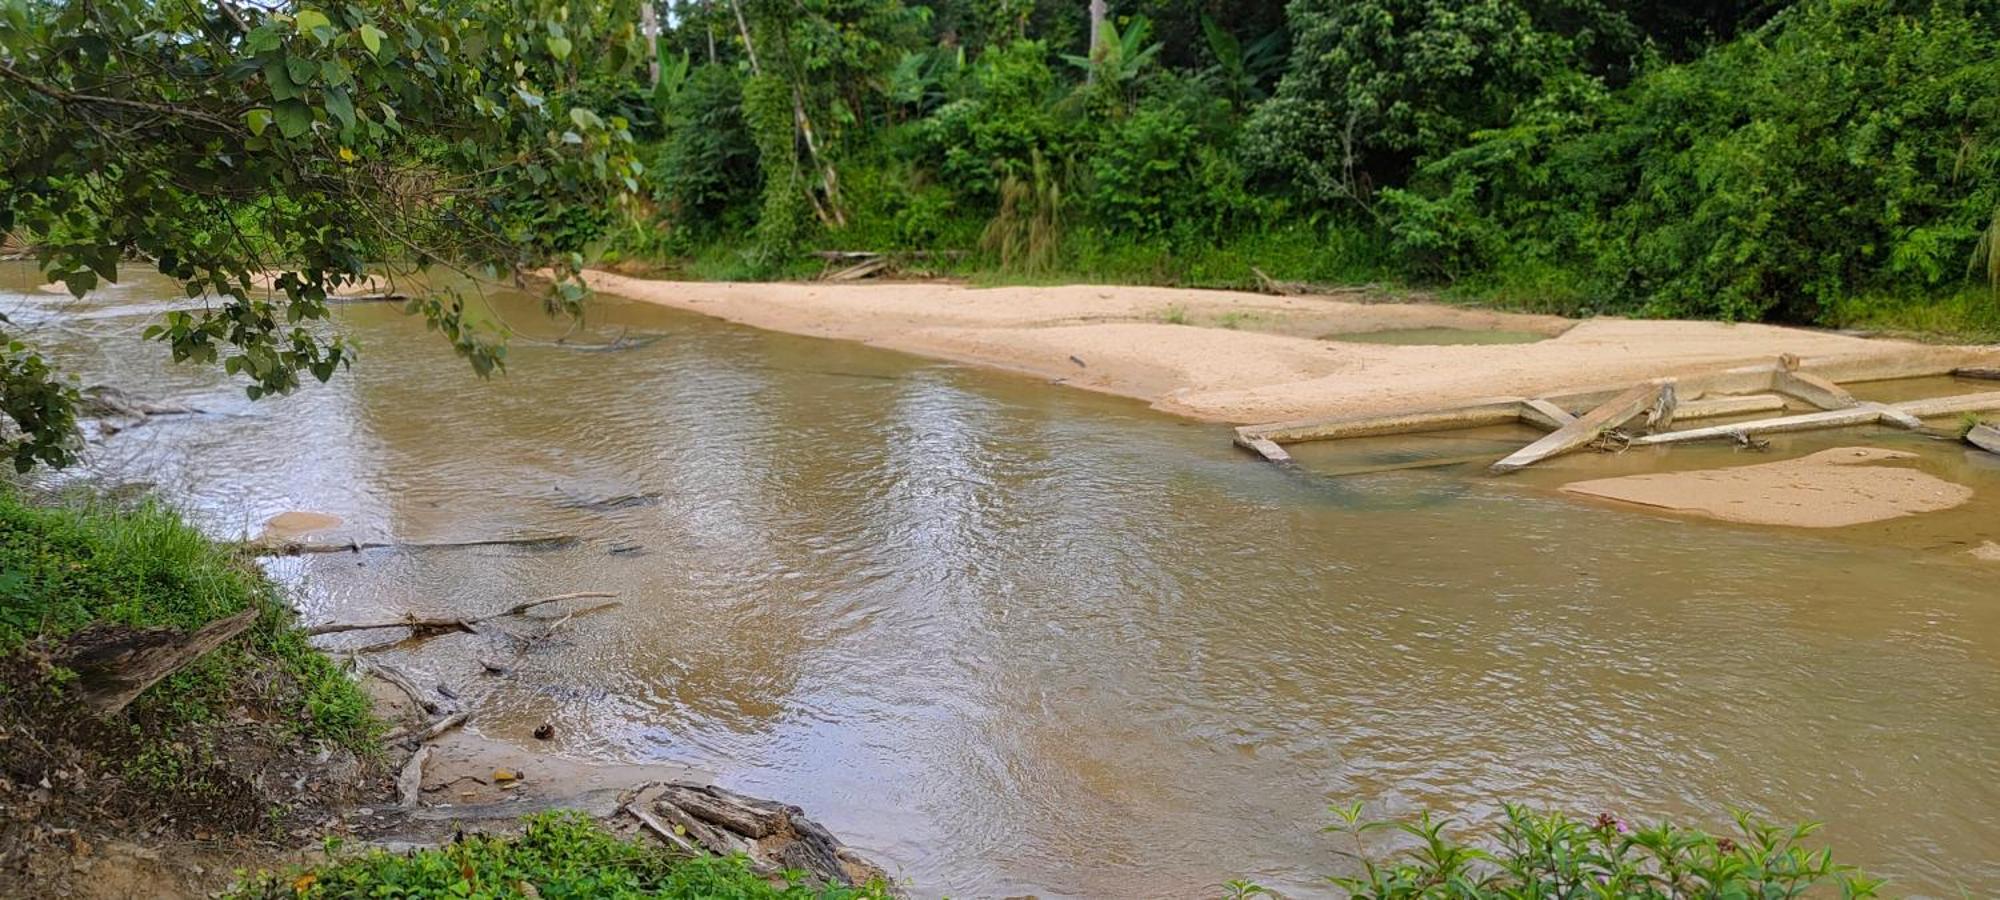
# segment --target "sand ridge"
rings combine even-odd
[[[1916,460],[1916,453],[1867,447],[1842,447],[1823,451],[1800,458],[1745,466],[1639,475],[1576,482],[1563,486],[1562,491],[1738,523],[1816,528],[1835,528],[1948,509],[1969,502],[1974,490],[1910,468],[1883,464]]]
[[[660,281],[591,270],[585,278],[601,292],[706,314],[768,330],[856,341],[899,351],[1033,374],[1074,386],[1147,400],[1160,410],[1203,420],[1252,424],[1320,416],[1386,412],[1501,395],[1526,395],[1726,368],[1795,354],[1810,363],[1912,352],[1919,344],[1757,324],[1603,318],[1578,321],[1423,303],[1372,303],[1326,296],[1271,296],[1239,292],[1132,286],[972,287],[932,283],[720,283]],[[1490,345],[1393,345],[1340,340],[1341,335],[1413,328],[1501,329],[1551,335],[1535,343]]]

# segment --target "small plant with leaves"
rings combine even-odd
[[[1487,848],[1464,843],[1446,831],[1451,822],[1426,812],[1411,822],[1366,821],[1361,804],[1333,808],[1338,821],[1324,831],[1344,835],[1351,848],[1341,851],[1357,863],[1360,872],[1328,879],[1350,897],[1383,900],[1418,898],[1536,898],[1609,897],[1679,900],[1686,898],[1789,898],[1828,888],[1847,898],[1874,897],[1881,883],[1848,866],[1834,863],[1830,849],[1809,849],[1805,842],[1820,828],[1816,822],[1789,828],[1771,825],[1742,810],[1735,812],[1736,836],[1713,836],[1699,829],[1666,822],[1638,828],[1608,813],[1586,821],[1558,812],[1537,812],[1520,805],[1507,805],[1495,847]],[[1386,859],[1370,850],[1369,834],[1393,831],[1416,843]]]

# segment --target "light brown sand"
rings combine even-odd
[[[1278,297],[1236,292],[1118,286],[1015,287],[980,289],[938,284],[699,283],[656,281],[591,271],[589,281],[602,292],[703,313],[769,330],[849,340],[924,355],[1034,374],[1083,388],[1145,399],[1166,412],[1231,423],[1259,423],[1327,415],[1392,411],[1504,395],[1527,395],[1768,361],[1788,352],[1812,362],[1908,352],[1915,344],[1761,325],[1600,318],[1580,322],[1420,303],[1364,303],[1324,297]],[[1524,331],[1554,336],[1529,344],[1413,346],[1328,340],[1341,334],[1436,327]]]
[[[307,535],[328,530],[342,524],[342,519],[333,515],[315,512],[293,510],[278,514],[266,521],[262,534],[257,539],[261,541],[281,541],[294,540]]]
[[[1873,448],[1848,447],[1827,450],[1797,459],[1728,468],[1639,475],[1578,482],[1563,486],[1562,491],[1740,523],[1818,528],[1840,527],[1953,508],[1971,500],[1973,489],[1912,469],[1881,464],[1918,458],[1914,453]]]

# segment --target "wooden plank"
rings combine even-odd
[[[1631,446],[1646,446],[1708,440],[1732,439],[1739,435],[1745,436],[1873,424],[1881,419],[1881,410],[1869,407],[1856,407],[1850,409],[1827,411],[1647,435],[1633,440]]]
[[[1620,426],[1637,417],[1660,401],[1663,391],[1672,385],[1671,380],[1660,380],[1637,385],[1565,426],[1492,465],[1489,469],[1497,474],[1513,472],[1545,459],[1576,449],[1596,439],[1606,431]]]
[[[2000,454],[2000,429],[1983,423],[1970,428],[1965,437],[1967,442],[1989,452]]]
[[[1918,418],[1892,406],[1878,403],[1866,403],[1859,406],[1878,410],[1882,423],[1904,428],[1910,430],[1919,430],[1924,428],[1924,423]]]
[[[1503,397],[1476,401],[1458,407],[1275,423],[1249,428],[1256,435],[1281,444],[1307,441],[1421,432],[1511,423],[1519,421],[1521,397]]]
[[[1278,443],[1255,433],[1240,430],[1234,442],[1238,446],[1255,453],[1272,463],[1289,464],[1295,460]]]
[[[1520,419],[1525,423],[1553,431],[1562,428],[1575,421],[1577,417],[1551,401],[1541,398],[1532,398],[1521,402]]]
[[[1895,408],[1907,414],[1919,417],[1933,417],[1968,412],[1979,412],[2000,410],[2000,391],[1940,397],[1892,404]]]
[[[1677,420],[1692,420],[1782,410],[1786,407],[1785,398],[1775,394],[1757,394],[1745,396],[1727,396],[1681,402],[1676,415]]]
[[[1809,372],[1781,370],[1774,375],[1773,389],[1800,399],[1823,410],[1847,409],[1856,406],[1858,402],[1852,394],[1826,378]]]

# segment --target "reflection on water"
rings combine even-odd
[[[522,598],[572,590],[620,591],[625,607],[577,619],[506,681],[476,677],[487,637],[445,635],[401,660],[426,675],[484,688],[473,725],[490,738],[585,759],[692,762],[738,788],[795,802],[933,895],[1194,896],[1229,877],[1250,877],[1306,895],[1343,861],[1319,834],[1327,803],[1364,798],[1385,815],[1431,806],[1477,820],[1506,800],[1725,824],[1728,803],[1784,819],[1823,818],[1842,855],[1896,877],[1904,890],[1955,891],[2000,879],[2000,631],[1991,572],[1941,548],[1934,526],[1888,525],[1858,538],[1725,527],[1558,499],[1543,488],[1567,472],[1648,465],[1641,457],[1594,457],[1498,483],[1449,467],[1330,479],[1290,474],[1234,453],[1222,428],[1176,422],[1126,402],[835,343],[783,337],[608,299],[593,306],[592,333],[667,333],[653,345],[610,354],[519,342],[507,378],[481,383],[419,324],[378,306],[340,310],[363,355],[353,372],[285,399],[250,404],[237,387],[133,347],[143,315],[74,315],[113,307],[140,310],[171,294],[144,280],[76,305],[38,292],[20,269],[0,273],[0,305],[100,381],[195,404],[211,414],[122,432],[92,450],[99,472],[152,482],[218,535],[242,535],[284,509],[320,510],[345,519],[343,535],[423,541],[562,531],[585,539],[573,550],[377,553],[279,561],[310,621],[498,608]],[[1991,529],[2000,473],[1955,465],[1982,496],[1952,528],[1967,539]],[[496,298],[517,328],[546,331],[523,298]],[[1477,455],[1497,436],[1467,435],[1421,453]],[[595,512],[577,502],[653,492],[660,501]],[[528,737],[543,720],[557,724],[553,746]]]

